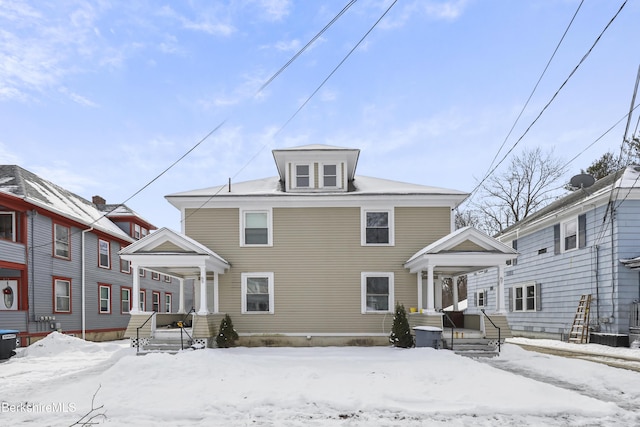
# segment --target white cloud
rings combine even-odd
[[[95,186],[99,186],[99,182],[90,178],[90,174],[75,173],[73,167],[65,163],[58,163],[51,166],[34,166],[30,168],[31,171],[41,177],[59,186],[83,197],[87,187]]]
[[[4,143],[0,142],[0,164],[21,164],[22,160],[8,149],[7,148]]]
[[[297,39],[292,39],[294,40],[286,41],[282,41],[278,42],[274,45],[275,49],[279,50],[280,51],[290,51],[297,52],[301,47],[301,42]]]
[[[264,12],[263,16],[272,21],[279,21],[288,15],[290,11],[291,5],[291,0],[257,0],[258,5]]]

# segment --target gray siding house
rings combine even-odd
[[[640,166],[630,166],[625,169],[597,181],[587,188],[579,188],[525,219],[505,230],[497,239],[517,250],[519,255],[505,266],[504,285],[508,320],[514,336],[567,339],[572,327],[581,296],[590,294],[592,299],[589,315],[589,328],[592,342],[608,343],[611,336],[612,345],[627,342],[630,331],[633,339],[638,325],[638,302],[640,298]],[[476,312],[485,306],[493,304],[496,297],[497,269],[486,269],[468,275],[468,312]]]
[[[16,165],[1,165],[0,170],[0,288],[4,297],[0,301],[0,328],[18,330],[21,344],[27,345],[55,330],[92,340],[100,340],[121,338],[128,323],[134,299],[132,293],[133,276],[129,263],[120,259],[118,252],[156,228],[125,206],[107,205],[103,199],[97,196],[90,202]],[[141,270],[139,279],[140,287],[137,301],[140,309],[177,312],[178,308],[176,279],[156,272]]]

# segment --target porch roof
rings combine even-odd
[[[404,265],[412,274],[433,267],[435,272],[451,275],[462,275],[479,270],[504,265],[508,260],[517,258],[518,252],[514,249],[472,227],[466,227],[457,230],[425,247],[414,254]]]

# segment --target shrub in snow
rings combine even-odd
[[[232,320],[228,314],[226,314],[222,321],[221,321],[218,334],[216,338],[216,343],[219,348],[228,348],[234,346],[239,337],[236,331],[233,326]]]
[[[402,304],[396,303],[395,312],[391,333],[389,337],[389,340],[392,345],[396,347],[406,348],[410,348],[414,346],[414,340],[410,328],[405,308]]]

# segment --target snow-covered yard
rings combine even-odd
[[[93,407],[102,407],[93,413],[107,415],[93,420],[109,425],[146,426],[157,424],[176,426],[371,426],[487,426],[510,425],[583,426],[640,426],[640,373],[585,361],[526,351],[513,344],[504,345],[500,358],[482,362],[458,356],[449,351],[426,348],[404,350],[386,347],[300,348],[244,348],[185,351],[176,355],[154,354],[138,357],[127,342],[91,343],[54,332],[0,365],[0,425],[72,425]],[[588,346],[603,352],[625,352],[640,359],[640,350]]]

